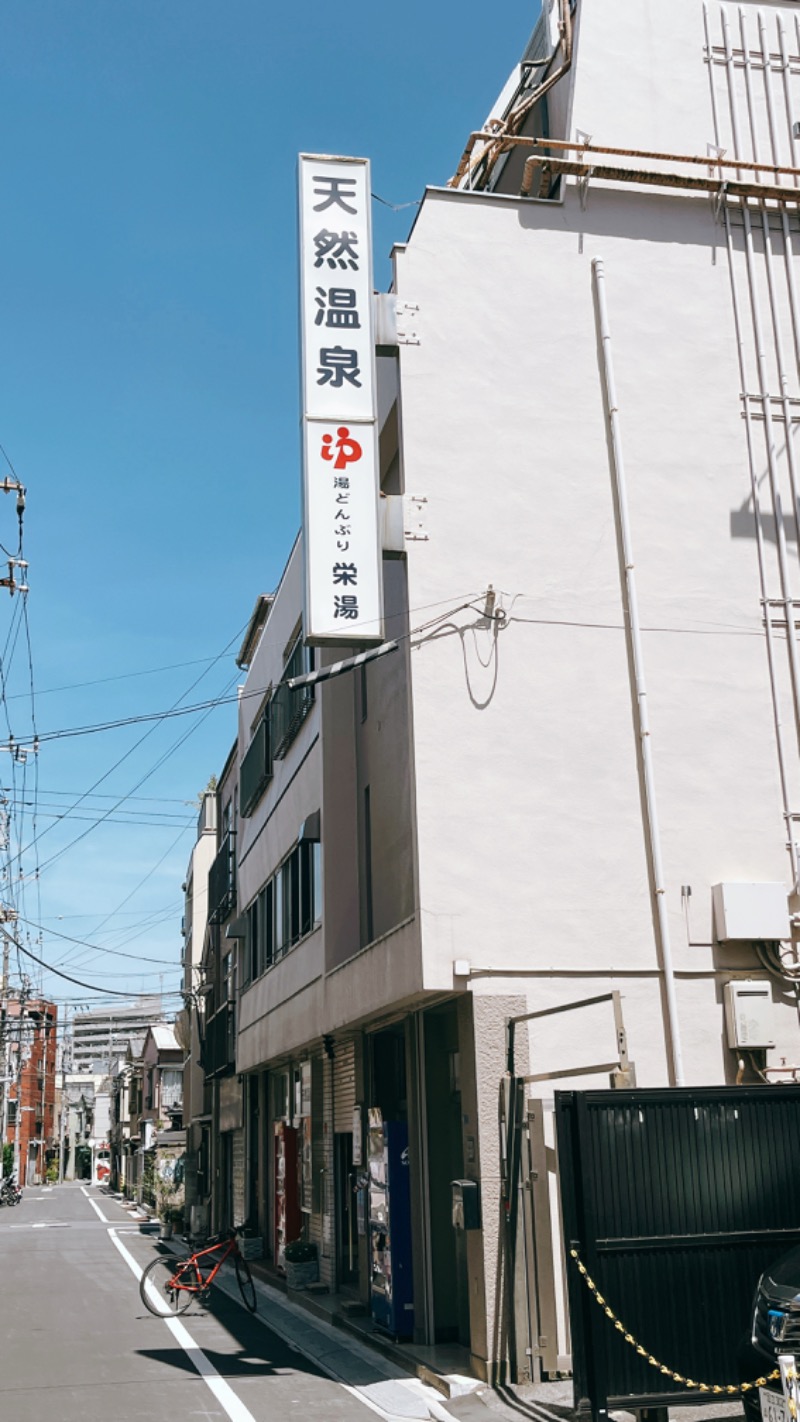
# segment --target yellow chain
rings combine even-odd
[[[767,1375],[739,1385],[713,1385],[696,1381],[684,1376],[661,1363],[641,1345],[625,1327],[607,1303],[588,1273],[576,1250],[572,1249],[570,1253],[589,1290],[617,1331],[621,1333],[625,1342],[629,1344],[652,1366],[664,1375],[690,1388],[695,1388],[702,1392],[717,1394],[724,1393],[734,1395],[764,1386],[769,1382],[780,1378],[780,1370],[776,1369]]]

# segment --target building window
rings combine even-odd
[[[17,1117],[17,1101],[14,1099],[10,1099],[7,1104],[7,1118],[9,1126],[16,1125]]]
[[[314,703],[314,685],[290,689],[287,683],[289,679],[311,672],[315,668],[314,650],[303,645],[302,628],[298,630],[287,651],[281,681],[275,689],[269,707],[271,730],[272,754],[277,759],[284,756]]]
[[[249,969],[253,980],[270,967],[302,938],[312,931],[322,918],[321,845],[317,842],[304,840],[296,846],[274,875],[262,889],[248,910]]]

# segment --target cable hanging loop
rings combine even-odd
[[[683,1375],[657,1360],[635,1337],[624,1325],[600,1293],[598,1287],[590,1276],[576,1249],[572,1248],[569,1252],[590,1292],[608,1319],[614,1324],[615,1330],[621,1333],[625,1342],[632,1346],[638,1354],[663,1375],[690,1388],[716,1395],[725,1394],[734,1396],[764,1386],[769,1382],[780,1379],[780,1369],[776,1369],[767,1375],[758,1378],[752,1381],[739,1384],[712,1384],[700,1382]]]

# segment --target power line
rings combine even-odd
[[[109,684],[126,679],[134,679],[203,664],[208,664],[214,661],[215,657],[204,657],[183,662],[116,675],[77,683],[65,684],[60,686],[40,689],[36,692],[38,697],[76,689],[84,689],[99,685]],[[9,700],[19,699],[27,693],[15,693],[8,697]]]
[[[20,921],[37,930],[57,938],[97,952],[114,956],[129,958],[139,962],[147,962],[158,964],[165,969],[170,966],[161,959],[151,958],[140,955],[127,954],[118,949],[113,949],[103,945],[94,944],[89,942],[44,926],[24,917],[20,916]]]
[[[78,798],[70,808],[74,811],[88,795],[94,792],[98,786],[102,783],[151,736],[156,728],[155,724],[149,728],[106,772],[97,779],[91,787]],[[209,667],[185,690],[174,704],[172,710],[177,708],[186,695],[197,686],[211,668]],[[242,634],[245,628],[241,628],[217,656],[214,664],[222,659]],[[51,863],[74,844],[80,841],[90,831],[86,831],[77,837],[50,859],[47,863]],[[163,755],[152,770],[133,786],[133,792],[137,789],[148,779],[150,774],[163,763]],[[30,843],[9,862],[9,868],[31,845]],[[42,831],[37,837],[38,841],[55,826],[51,824]],[[121,797],[112,808],[117,809],[123,802],[126,797]]]
[[[103,993],[108,996],[130,998],[135,995],[130,990],[125,992],[87,983],[70,975],[51,965],[16,940],[14,940],[16,948],[47,971],[74,984],[93,992]],[[175,994],[170,991],[169,996],[182,995],[176,990]]]

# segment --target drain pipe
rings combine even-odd
[[[624,468],[623,453],[606,303],[603,259],[594,258],[592,268],[601,341],[606,409],[610,439],[612,473],[619,516],[620,538],[624,565],[626,596],[644,783],[646,830],[653,874],[656,910],[669,1028],[669,1039],[674,1085],[685,1085],[683,1070],[672,955],[666,906],[664,877],[657,812],[644,666]]]

